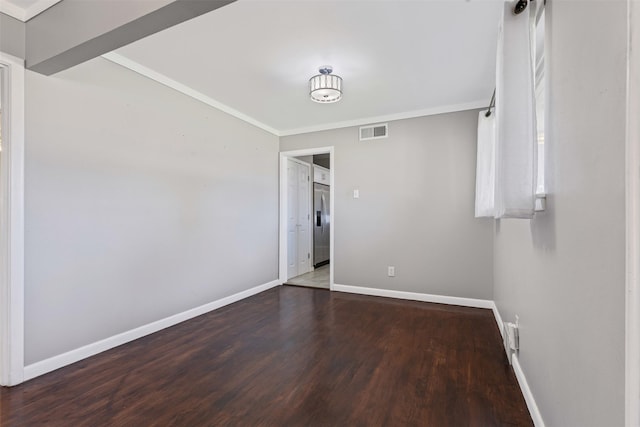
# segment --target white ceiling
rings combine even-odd
[[[0,0],[0,12],[4,13],[17,19],[25,22],[47,9],[63,0]]]
[[[178,83],[208,99],[212,99],[268,128],[284,134],[472,108],[488,104],[494,87],[495,53],[500,1],[392,1],[240,0],[234,3],[141,40],[116,51],[121,56],[153,71],[155,75]],[[344,97],[337,104],[315,104],[308,97],[308,79],[317,72],[318,66],[332,65],[335,73],[344,78]]]

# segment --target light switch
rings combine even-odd
[[[358,199],[359,197],[359,189],[354,189],[353,192],[353,197],[354,199]]]

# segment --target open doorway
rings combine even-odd
[[[280,152],[280,255],[279,278],[284,284],[329,289],[333,289],[333,242],[334,228],[332,223],[334,207],[333,202],[333,146],[314,149]]]

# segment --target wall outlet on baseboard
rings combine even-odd
[[[395,277],[395,267],[393,266],[388,266],[388,277]]]
[[[512,353],[519,351],[519,319],[516,315],[516,323],[508,322],[504,322],[503,329],[504,345],[507,355],[510,365],[512,361]]]

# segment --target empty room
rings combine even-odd
[[[0,426],[461,426],[640,427],[640,2],[636,0],[334,0],[0,0]]]

